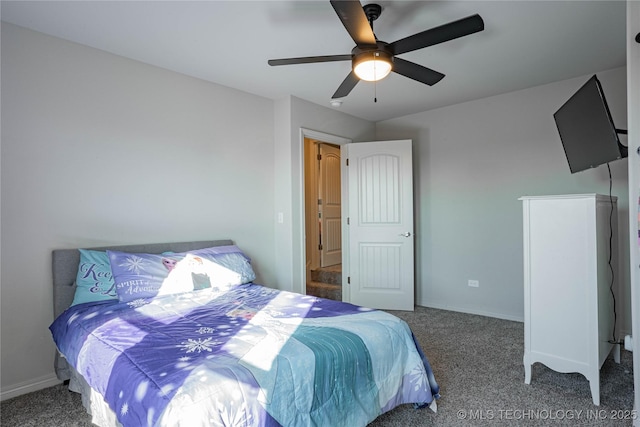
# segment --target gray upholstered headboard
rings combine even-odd
[[[71,305],[75,292],[75,280],[77,275],[80,258],[80,252],[76,249],[58,249],[52,251],[53,293],[54,319]],[[234,241],[227,239],[223,240],[195,241],[190,242],[158,243],[87,248],[95,250],[116,250],[126,252],[159,254],[165,252],[182,252],[216,246],[232,245]],[[66,360],[56,353],[55,368],[57,377],[61,380],[66,380],[70,378],[70,372]]]

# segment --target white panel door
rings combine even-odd
[[[372,308],[414,311],[414,251],[412,144],[409,140],[347,144],[345,152],[348,159],[348,225],[349,255],[348,287],[351,303]]]
[[[320,143],[320,147],[319,206],[320,224],[321,230],[320,234],[321,240],[320,244],[321,250],[321,267],[326,267],[342,263],[341,209],[340,148],[335,146]]]

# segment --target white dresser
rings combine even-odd
[[[620,345],[612,345],[614,322],[614,304],[611,288],[616,292],[616,284],[612,285],[612,268],[617,281],[617,198],[613,198],[613,206],[608,196],[592,194],[522,197],[524,228],[524,310],[525,330],[524,355],[525,383],[530,384],[533,363],[539,362],[556,371],[564,373],[575,372],[583,374],[589,381],[594,405],[600,405],[599,370],[613,348],[616,362],[620,362]]]

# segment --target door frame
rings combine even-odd
[[[299,144],[300,148],[299,153],[300,176],[304,179],[305,175],[305,138],[340,146],[341,148],[344,144],[353,143],[352,139],[347,138],[310,129],[301,127],[300,129]],[[306,295],[306,242],[305,194],[304,185],[301,185],[298,196],[299,204],[297,208],[300,220],[300,241],[297,243],[301,253],[300,266],[301,275],[298,279],[302,285],[302,293]],[[346,172],[346,162],[341,159],[341,200],[344,201],[348,196],[348,179],[344,179]],[[348,209],[343,206],[341,214],[342,242],[342,248],[348,247],[348,239],[345,219],[348,215]],[[343,290],[342,295],[343,301],[349,301],[349,293],[345,291],[346,279],[346,275],[342,274],[342,284]],[[342,257],[342,267],[343,271],[348,271],[348,257],[343,249]]]

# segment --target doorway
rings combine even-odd
[[[305,250],[306,294],[335,300],[342,301],[342,244],[340,146],[305,136],[304,141],[305,219]]]
[[[300,256],[295,258],[301,285],[305,287],[302,293],[309,293],[307,287],[311,282],[312,258],[318,254],[319,228],[317,210],[318,196],[311,183],[319,174],[319,170],[315,165],[313,143],[324,142],[341,147],[342,158],[340,170],[341,175],[342,235],[341,291],[342,301],[373,308],[400,310],[413,310],[415,294],[414,258],[412,141],[408,140],[363,142],[354,145],[348,139],[301,128],[299,158],[301,181],[299,203],[301,221],[299,230]],[[378,233],[373,233],[373,229],[365,230],[359,225],[377,225]],[[383,218],[379,213],[387,213]]]

